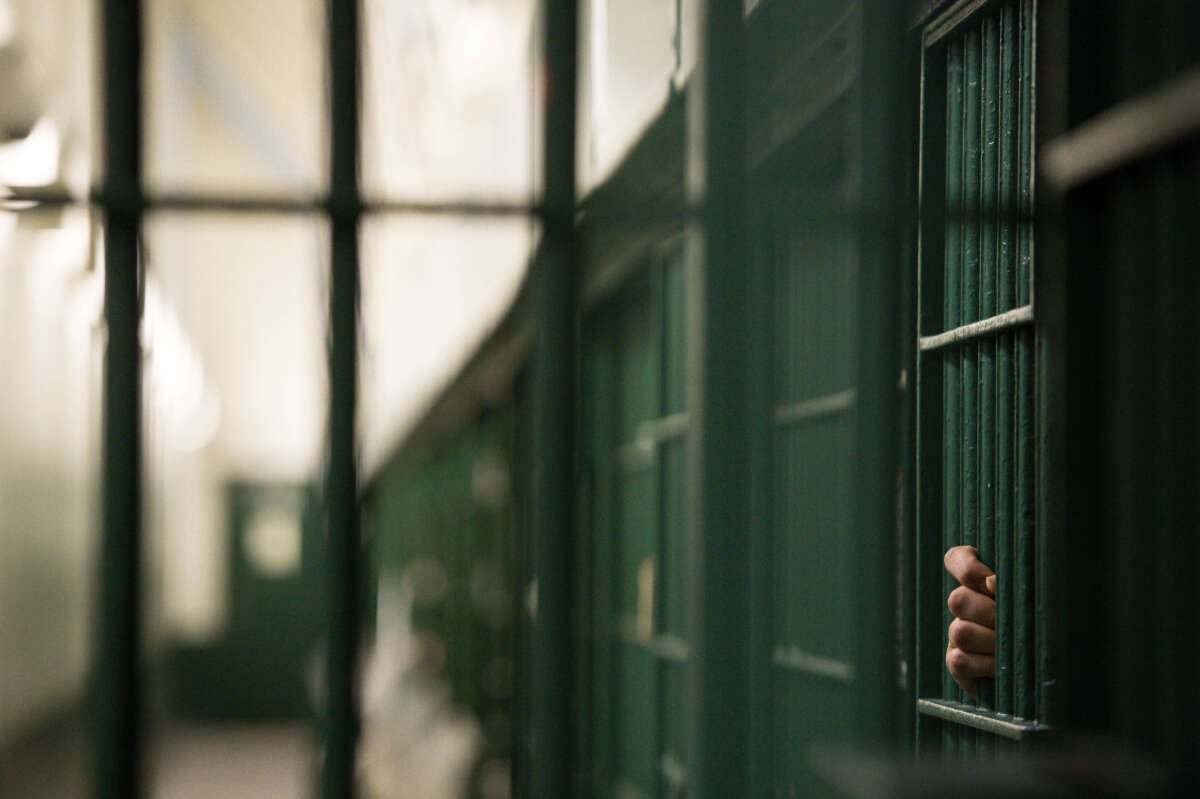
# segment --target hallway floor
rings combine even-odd
[[[164,728],[155,736],[150,799],[304,799],[311,795],[316,766],[312,733],[304,724],[282,723],[226,725],[174,724]],[[88,795],[84,779],[88,767],[84,737],[77,728],[59,730],[56,735],[31,738],[9,749],[0,760],[0,799],[79,799]]]

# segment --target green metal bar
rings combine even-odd
[[[916,447],[909,482],[915,486],[914,500],[902,523],[913,532],[905,549],[908,562],[901,571],[913,586],[906,599],[905,617],[914,620],[914,633],[907,642],[906,660],[910,670],[910,701],[923,696],[942,696],[948,675],[940,657],[945,648],[945,591],[949,579],[939,557],[945,551],[944,466],[947,454],[944,444],[946,421],[943,401],[947,393],[946,362],[956,355],[952,350],[926,356],[916,346],[923,333],[943,329],[946,318],[946,244],[951,230],[943,216],[948,199],[946,141],[949,136],[951,87],[947,77],[948,55],[926,49],[922,53],[920,92],[920,148],[919,203],[921,216],[918,240],[919,272],[915,275],[916,313],[909,366],[917,380],[911,425],[916,432]],[[941,737],[940,727],[915,714],[915,700],[912,713],[916,755],[936,750]]]
[[[1014,336],[1015,389],[1014,540],[1014,560],[1011,579],[1013,616],[1022,623],[1014,628],[1013,653],[1013,713],[1024,718],[1035,718],[1038,689],[1047,677],[1035,663],[1047,650],[1048,640],[1036,618],[1038,585],[1034,565],[1038,545],[1034,521],[1035,462],[1033,333],[1023,330]],[[1017,92],[1019,96],[1017,112],[1016,201],[1021,209],[1033,209],[1033,153],[1034,4],[1031,0],[1022,0],[1020,7]],[[1018,227],[1016,235],[1015,303],[1024,305],[1032,300],[1033,226],[1026,224]]]
[[[106,344],[103,401],[103,527],[100,551],[100,602],[91,689],[94,706],[92,788],[99,799],[136,799],[144,794],[141,673],[142,615],[141,609],[142,465],[140,306],[139,238],[141,233],[142,135],[142,3],[138,0],[105,0],[102,11],[104,142],[104,184],[110,203],[105,210],[105,301]]]
[[[1148,607],[1163,608],[1181,604],[1175,597],[1186,596],[1191,584],[1174,553],[1190,546],[1196,552],[1191,525],[1176,499],[1179,485],[1195,483],[1194,461],[1182,455],[1179,434],[1186,432],[1197,416],[1194,408],[1195,398],[1179,375],[1192,370],[1180,356],[1196,351],[1175,341],[1180,331],[1194,331],[1189,314],[1177,315],[1175,310],[1189,307],[1177,298],[1189,288],[1185,275],[1195,271],[1181,250],[1188,222],[1177,212],[1178,184],[1195,177],[1196,158],[1191,161],[1192,170],[1181,169],[1180,159],[1164,158],[1155,163],[1150,185],[1141,187],[1142,203],[1150,209],[1151,242],[1158,267],[1150,277],[1153,292],[1146,333],[1151,364],[1151,384],[1162,388],[1140,402],[1150,413],[1138,415],[1144,420],[1144,446],[1152,455],[1151,490],[1138,498],[1148,499],[1153,508],[1142,518],[1158,533],[1155,545],[1156,557],[1143,549],[1136,554],[1153,562],[1151,581],[1154,593]],[[1196,751],[1195,743],[1185,747],[1191,722],[1191,706],[1185,706],[1190,680],[1177,663],[1197,664],[1191,631],[1196,628],[1185,623],[1196,614],[1182,611],[1154,614],[1153,635],[1157,651],[1176,653],[1172,658],[1155,658],[1148,684],[1156,685],[1153,730],[1178,756],[1188,749]],[[1123,535],[1140,543],[1140,536]],[[1182,764],[1195,764],[1191,757]],[[1196,442],[1195,436],[1183,440]]]
[[[936,446],[936,461],[932,456],[934,438],[932,420],[941,420],[941,359],[922,357],[916,342],[941,314],[942,294],[934,288],[943,281],[939,267],[945,255],[934,232],[945,207],[944,193],[938,190],[944,183],[944,157],[933,148],[932,129],[945,132],[944,102],[945,90],[926,49],[921,48],[917,94],[919,112],[917,150],[917,195],[919,216],[916,239],[917,270],[902,274],[902,306],[901,327],[903,334],[906,403],[906,429],[901,431],[902,440],[911,444],[901,449],[901,529],[907,533],[901,542],[902,561],[900,567],[902,591],[903,661],[905,665],[906,710],[911,712],[906,743],[918,757],[926,753],[925,744],[933,740],[915,712],[915,700],[922,695],[937,695],[926,687],[936,670],[927,666],[928,652],[938,652],[939,646],[925,643],[940,625],[930,623],[933,608],[939,607],[933,587],[941,583],[931,557],[941,546],[941,531],[931,489],[941,482],[941,450]]]
[[[952,701],[923,699],[918,701],[918,712],[923,715],[940,719],[946,722],[973,730],[976,734],[980,732],[993,736],[1019,741],[1047,730],[1044,725],[1012,719],[997,713],[980,709],[976,707]]]
[[[751,796],[773,795],[772,746],[776,740],[772,734],[774,722],[774,677],[771,666],[774,616],[778,612],[773,583],[775,560],[772,556],[774,519],[772,477],[751,481],[749,502],[751,525],[749,529],[750,573],[750,639],[746,667],[749,674],[750,754],[748,783]],[[770,204],[759,201],[748,215],[750,237],[748,288],[750,306],[771,310],[751,317],[746,333],[749,347],[760,356],[749,361],[747,404],[749,463],[752,474],[773,476],[773,426],[768,409],[772,406],[775,353],[772,333],[778,311],[772,297],[774,240]]]
[[[927,352],[987,338],[993,338],[1001,333],[1015,328],[1032,325],[1034,321],[1032,306],[1026,305],[996,314],[980,320],[962,325],[942,333],[918,337],[918,348],[923,352]],[[993,224],[999,220],[992,219]]]
[[[962,468],[961,475],[961,543],[978,547],[979,466],[978,455],[979,431],[979,344],[967,343],[962,346],[961,388],[960,400],[962,404],[961,447]],[[979,185],[981,168],[981,38],[979,29],[973,28],[964,35],[964,66],[965,82],[964,99],[963,206],[977,212],[980,207]],[[979,319],[980,225],[968,222],[964,225],[962,258],[961,309],[965,322]],[[973,757],[978,750],[976,734],[969,733],[959,739],[965,756]]]
[[[596,621],[610,630],[618,611],[617,583],[618,557],[615,532],[618,526],[615,513],[619,482],[615,450],[610,444],[617,439],[615,403],[601,400],[610,396],[617,379],[612,335],[600,330],[596,322],[590,334],[583,339],[587,342],[586,374],[593,376],[593,385],[586,395],[592,402],[591,414],[594,420],[595,498],[596,512],[586,550],[594,553]],[[598,635],[594,637],[595,666],[593,671],[599,683],[592,689],[596,700],[592,710],[594,725],[590,732],[595,737],[595,747],[592,751],[593,795],[603,795],[615,771],[618,750],[616,712],[617,646],[610,636]]]
[[[999,37],[998,20],[988,15],[981,22],[981,72],[980,76],[981,154],[979,197],[982,221],[979,226],[979,313],[981,319],[993,317],[996,311],[998,229],[994,221],[997,209],[999,53]],[[978,543],[981,559],[994,569],[996,564],[995,527],[996,439],[996,336],[980,340],[978,347],[978,405],[979,409],[978,488]],[[981,704],[991,707],[994,703],[994,684],[991,680],[980,683]]]
[[[265,194],[259,195],[242,194],[234,195],[208,192],[186,193],[155,193],[144,191],[140,196],[141,209],[200,213],[218,211],[288,215],[293,214],[308,215],[321,210],[332,211],[333,199],[328,196],[290,196]],[[361,199],[362,213],[436,216],[440,215],[526,218],[531,215],[542,215],[545,207],[535,202],[482,201],[469,199],[434,201],[411,198],[386,198],[370,200]],[[2,199],[5,205],[13,203],[32,203],[51,206],[86,206],[90,204],[106,206],[123,200],[104,187],[99,187],[89,194],[74,194],[61,188],[15,187]],[[123,201],[128,203],[132,199],[126,196]]]
[[[1103,504],[1108,529],[1102,540],[1113,568],[1112,596],[1129,599],[1113,603],[1107,617],[1115,633],[1106,637],[1112,645],[1115,683],[1128,689],[1106,692],[1113,728],[1138,740],[1154,740],[1154,695],[1145,689],[1156,677],[1153,660],[1137,654],[1151,651],[1166,652],[1176,643],[1157,640],[1153,598],[1156,593],[1154,559],[1179,555],[1160,550],[1165,521],[1156,505],[1154,468],[1161,455],[1145,438],[1150,431],[1141,419],[1153,411],[1145,399],[1147,386],[1156,386],[1149,338],[1155,278],[1136,269],[1115,267],[1104,277],[1105,306],[1110,309],[1111,326],[1103,348],[1108,364],[1102,407],[1107,410],[1101,426],[1114,457],[1104,468],[1101,485],[1107,495]],[[1105,220],[1111,226],[1105,254],[1108,265],[1138,264],[1143,257],[1156,264],[1158,255],[1148,237],[1154,229],[1154,212],[1144,194],[1149,182],[1131,175],[1115,179],[1104,194]]]
[[[745,84],[743,4],[703,0],[697,3],[697,60],[687,93],[685,176],[687,198],[702,208],[700,221],[688,227],[688,411],[695,416],[687,463],[689,580],[687,605],[694,658],[687,676],[689,797],[748,796],[749,748],[747,723],[748,687],[744,656],[748,646],[748,549],[745,544],[746,519],[745,350],[746,289],[744,272]]]
[[[865,0],[862,7],[862,73],[859,100],[861,129],[858,143],[862,201],[869,206],[891,206],[894,214],[880,224],[859,227],[861,260],[857,290],[858,320],[857,409],[855,437],[854,544],[856,619],[862,626],[854,641],[856,685],[855,702],[858,741],[867,746],[889,745],[899,738],[901,714],[894,635],[896,619],[896,471],[900,415],[897,385],[901,368],[898,302],[902,264],[901,225],[907,223],[902,210],[908,207],[902,166],[908,151],[894,131],[907,128],[903,86],[909,75],[903,39],[906,28],[904,6],[891,0]]]
[[[532,781],[534,798],[557,799],[574,794],[577,773],[572,679],[575,647],[573,566],[576,542],[574,509],[576,432],[575,420],[578,340],[577,240],[575,227],[576,193],[575,162],[578,11],[576,0],[543,0],[542,54],[548,91],[545,108],[543,157],[545,210],[542,244],[534,263],[535,308],[537,327],[533,365],[534,448],[533,455],[533,557],[538,599],[533,629],[532,699],[531,722],[533,726]]]
[[[310,215],[316,212],[332,212],[332,200],[326,196],[240,196],[206,193],[144,193],[139,203],[144,210],[205,213],[219,212]],[[531,215],[543,218],[548,212],[544,203],[526,202],[480,201],[467,198],[443,201],[397,198],[360,198],[360,210],[363,215],[457,216],[526,218]],[[580,217],[589,223],[643,230],[649,225],[671,227],[699,219],[701,209],[694,207],[588,207],[585,203],[579,210]],[[113,204],[114,200],[101,189],[88,195],[77,195],[57,188],[7,187],[11,193],[0,199],[0,210],[16,213],[29,212],[41,206],[60,207],[81,207]],[[870,207],[834,199],[797,197],[792,206],[795,214],[813,223],[826,222],[838,224],[879,221],[889,215],[887,207]],[[963,208],[946,208],[945,215],[948,220],[968,221],[980,219],[977,214],[969,215]],[[1011,213],[1008,221],[1033,223],[1032,213]]]
[[[667,490],[668,473],[669,467],[663,446],[656,444],[653,492],[657,499],[651,532],[655,562],[653,607],[651,611],[656,639],[661,631],[671,631],[667,624],[667,595],[670,591],[667,534],[669,496]],[[668,396],[667,353],[670,342],[665,323],[664,263],[660,256],[655,256],[650,267],[649,315],[654,338],[655,396],[654,412],[659,418],[670,411]],[[655,658],[654,672],[656,705],[654,717],[656,738],[654,751],[656,764],[660,764],[656,776],[657,791],[662,793],[664,784],[660,761],[670,753],[669,729],[671,722],[671,713],[666,700],[671,669],[655,649],[653,640],[648,643],[647,649]]]
[[[792,576],[795,572],[793,537],[787,534],[795,517],[796,493],[792,488],[796,483],[794,449],[789,440],[779,435],[776,425],[769,425],[770,504],[770,539],[762,549],[773,559],[768,569],[770,614],[770,628],[763,654],[769,663],[773,649],[794,639],[798,608],[789,599],[789,586],[794,584]],[[770,395],[775,402],[789,401],[799,393],[797,370],[789,368],[796,357],[794,344],[799,323],[797,308],[799,296],[794,241],[783,207],[789,207],[793,192],[785,192],[781,201],[771,203],[767,211],[767,234],[765,242],[769,247],[770,276],[765,279],[772,293],[772,334]],[[794,781],[794,757],[786,744],[798,736],[800,721],[791,711],[788,679],[768,664],[771,745],[766,757],[773,793],[785,792]],[[779,190],[773,181],[767,190]],[[755,244],[765,244],[755,237]],[[765,193],[754,197],[770,197]]]
[[[1015,443],[1013,432],[1014,410],[1013,335],[1005,334],[999,337],[996,347],[996,409],[997,467],[995,497],[996,525],[996,558],[993,567],[999,576],[997,610],[996,709],[1003,713],[1012,713],[1012,630],[1014,619],[1011,592],[1013,550],[1012,502]],[[1007,3],[1000,11],[999,54],[999,151],[997,203],[1001,213],[1015,205],[1016,101],[1016,48],[1018,44],[1015,5]],[[1011,308],[1015,302],[1014,285],[1015,272],[1013,226],[1002,218],[998,225],[997,264],[997,309],[1004,310]]]
[[[1034,139],[1034,51],[1035,5],[1033,0],[1020,0],[1020,49],[1018,55],[1018,86],[1019,100],[1017,126],[1018,140],[1017,162],[1018,178],[1018,207],[1020,211],[1032,214],[1034,195],[1033,161]],[[1019,239],[1020,247],[1017,263],[1016,292],[1016,304],[1021,305],[1030,304],[1032,296],[1033,227],[1027,224],[1023,226]]]
[[[361,548],[358,492],[356,411],[359,278],[359,222],[360,212],[358,178],[359,144],[359,5],[355,2],[328,0],[330,144],[330,188],[332,249],[329,304],[329,438],[325,477],[328,560],[328,634],[324,750],[321,775],[321,794],[324,799],[348,799],[356,794],[354,777],[360,715],[354,695],[361,626]]]
[[[945,420],[942,441],[943,456],[943,488],[942,552],[962,541],[960,509],[961,465],[961,402],[959,397],[962,362],[962,349],[955,348],[944,355],[944,402]],[[964,56],[961,41],[953,41],[946,50],[947,95],[945,160],[947,205],[960,205],[962,201],[963,110],[965,89]],[[944,306],[942,327],[949,330],[961,324],[962,230],[958,224],[946,223]],[[942,668],[943,697],[958,697],[958,689],[950,675]],[[954,587],[953,578],[942,570],[943,597]],[[941,634],[945,644],[945,629]]]
[[[991,17],[982,20],[981,41],[981,166],[979,191],[983,220],[980,226],[980,247],[979,300],[980,318],[988,318],[996,314],[996,227],[989,222],[996,209],[996,191],[998,151],[997,131],[998,115],[998,34],[996,22]],[[979,547],[981,559],[994,567],[995,559],[994,523],[995,441],[995,337],[989,337],[979,342],[979,461]]]
[[[1200,294],[1200,276],[1186,259],[1200,250],[1200,236],[1195,225],[1200,198],[1196,177],[1200,172],[1200,157],[1194,154],[1188,158],[1164,162],[1158,166],[1156,232],[1162,248],[1161,259],[1165,271],[1158,301],[1155,349],[1164,354],[1163,363],[1165,391],[1158,396],[1156,418],[1159,422],[1161,450],[1166,456],[1159,469],[1165,492],[1163,499],[1169,532],[1167,551],[1177,552],[1190,545],[1197,552],[1192,532],[1200,521],[1200,508],[1194,490],[1198,472],[1192,453],[1196,441],[1200,439],[1200,416],[1195,409],[1200,393],[1200,382],[1191,366],[1200,359],[1200,333],[1192,311]],[[1197,628],[1200,614],[1192,604],[1177,599],[1188,594],[1191,581],[1186,557],[1158,558],[1155,581],[1160,591],[1155,607],[1178,607],[1178,613],[1162,614],[1162,640],[1176,649],[1175,663],[1189,664],[1173,670],[1168,663],[1158,663],[1157,685],[1168,687],[1157,694],[1163,703],[1160,733],[1179,768],[1194,768],[1200,757],[1199,729],[1192,710],[1200,705],[1200,692],[1191,677],[1200,663],[1196,637],[1189,634]]]

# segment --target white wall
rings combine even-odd
[[[99,375],[95,355],[99,296],[94,278],[89,277],[89,226],[85,212],[17,214],[0,212],[0,743],[79,695],[86,675],[93,582],[91,568],[98,518]],[[47,159],[20,146],[0,145],[0,180],[21,179],[34,173],[69,181],[86,172],[91,144],[92,103],[89,67],[92,41],[93,5],[89,0],[0,0],[6,29],[0,45],[21,52],[19,80],[0,79],[0,105],[8,109],[25,89],[34,99],[34,112],[53,125],[52,148]]]
[[[98,448],[99,384],[93,355],[96,296],[84,274],[88,245],[86,219],[71,217],[64,228],[32,229],[34,217],[22,217],[19,229],[14,214],[0,214],[0,398],[0,736],[2,740],[79,693],[85,676],[93,582],[91,568],[98,518]]]

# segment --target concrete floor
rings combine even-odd
[[[311,732],[302,725],[278,724],[249,726],[175,726],[163,735],[156,754],[152,799],[209,799],[216,796],[225,799],[305,799],[312,795],[316,770]]]
[[[306,799],[312,795],[316,770],[312,734],[305,726],[294,724],[215,725],[175,724],[161,728],[153,738],[153,754],[149,782],[151,799]],[[0,799],[82,799],[89,795],[86,777],[89,767],[82,731],[68,728],[49,736],[27,740],[9,749],[0,760]]]

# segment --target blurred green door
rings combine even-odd
[[[667,797],[680,795],[686,781],[684,684],[691,653],[685,629],[684,470],[688,417],[684,404],[684,270],[681,240],[669,240],[648,255],[624,290],[591,317],[584,402],[588,438],[583,447],[591,479],[591,581],[594,587],[587,611],[597,629],[588,664],[595,683],[588,710],[594,795],[609,797]]]
[[[183,714],[204,718],[291,718],[305,716],[311,709],[309,685],[315,678],[314,668],[322,629],[320,532],[312,492],[304,487],[233,482],[228,488],[228,617],[222,634],[209,645],[178,650],[173,655],[173,696]]]

